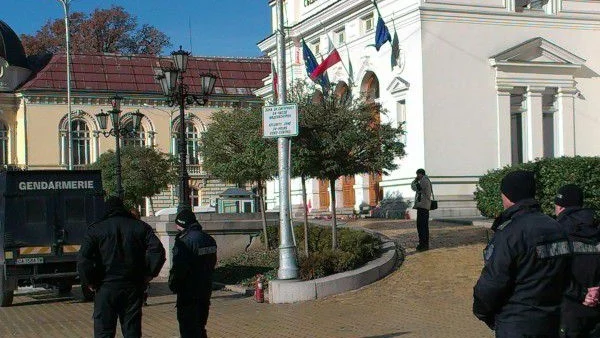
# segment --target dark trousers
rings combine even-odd
[[[495,334],[497,338],[559,338],[559,317],[541,322],[532,321],[526,322],[510,322],[508,323],[496,322]]]
[[[561,319],[561,338],[600,338],[600,315],[592,317],[578,316],[576,314],[563,312],[563,315]]]
[[[417,226],[419,241],[419,245],[427,247],[429,246],[429,225],[428,227],[429,219],[429,210],[422,208],[417,208]]]
[[[207,323],[209,313],[210,301],[210,294],[208,297],[196,298],[190,298],[183,295],[177,295],[177,319],[179,323],[179,327],[181,338],[206,338],[207,335],[205,327]]]
[[[142,334],[141,326],[142,318],[143,287],[129,287],[109,286],[103,285],[97,291],[95,296],[94,311],[94,338],[114,338],[116,333],[117,318],[119,320],[124,338],[139,338]]]

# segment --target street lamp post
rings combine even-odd
[[[129,130],[120,126],[121,103],[122,97],[115,95],[111,100],[112,109],[107,113],[102,111],[96,115],[101,130],[101,134],[106,137],[113,136],[115,137],[115,160],[117,184],[117,194],[122,200],[124,196],[124,191],[122,185],[120,151],[120,136],[134,135],[139,128],[143,115],[138,111],[132,113],[132,121],[133,128]],[[107,126],[107,121],[109,114],[112,124],[112,128],[106,132]]]
[[[72,170],[73,168],[72,136],[72,115],[71,92],[71,86],[70,55],[70,43],[69,20],[69,12],[70,4],[72,0],[57,0],[63,5],[65,26],[66,53],[67,87],[67,94],[68,116],[68,124],[67,147],[68,153],[67,157],[68,165],[68,170]]]
[[[180,160],[179,167],[179,186],[178,197],[179,199],[177,209],[178,212],[184,209],[191,209],[189,198],[189,176],[187,170],[187,136],[185,132],[185,109],[186,105],[196,104],[202,106],[206,105],[209,97],[212,93],[216,82],[217,77],[213,74],[207,73],[200,74],[201,82],[201,93],[197,95],[189,92],[189,86],[184,83],[184,74],[187,70],[187,66],[190,53],[183,50],[180,45],[180,49],[171,53],[173,60],[173,65],[167,68],[163,68],[155,70],[155,77],[167,99],[167,104],[171,107],[179,105],[179,156]]]

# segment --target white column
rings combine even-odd
[[[498,87],[497,90],[497,153],[498,162],[496,166],[501,167],[511,164],[511,108],[511,95],[510,91],[514,87]]]
[[[336,200],[336,207],[338,210],[342,208],[343,208],[344,202],[342,184],[342,179],[341,177],[336,180],[335,184]],[[330,211],[331,209],[331,204],[330,206]]]
[[[355,182],[354,186],[355,198],[355,202],[354,209],[359,211],[360,204],[364,202],[369,203],[369,191],[368,174],[359,174],[355,176]]]
[[[555,114],[556,132],[558,142],[555,147],[556,156],[573,156],[576,154],[575,145],[575,130],[574,117],[575,95],[578,91],[574,88],[559,88],[557,97],[558,101],[558,110]]]
[[[527,110],[525,120],[524,118],[525,124],[524,138],[525,142],[524,161],[527,162],[543,157],[543,121],[542,98],[545,87],[527,87]]]
[[[311,209],[319,209],[320,207],[320,196],[319,183],[318,179],[311,178],[307,178],[306,182],[307,188],[307,197],[308,199],[312,199],[311,204]],[[309,185],[311,188],[311,194],[308,194],[308,190]]]
[[[92,147],[93,149],[92,162],[96,162],[100,156],[100,149],[99,142],[100,144],[99,136],[100,136],[98,131],[93,131],[92,134]]]

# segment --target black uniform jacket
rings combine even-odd
[[[566,232],[562,231],[560,224],[553,219],[541,213],[538,203],[534,200],[523,200],[507,209],[496,219],[492,228],[496,231],[493,237],[484,251],[485,264],[480,277],[474,288],[473,313],[492,328],[499,323],[516,323],[523,322],[526,326],[544,328],[544,323],[559,320],[562,293],[566,284],[570,250]]]
[[[212,274],[216,264],[217,258],[217,246],[215,240],[209,235],[202,231],[201,227],[198,223],[194,223],[177,235],[173,249],[173,260],[169,278],[169,286],[171,290],[179,295],[191,298],[201,298],[210,297],[212,289]]]
[[[571,281],[565,293],[565,298],[563,304],[563,311],[570,312],[582,317],[589,316],[596,316],[600,315],[600,307],[588,307],[582,304],[587,293],[587,288],[600,285],[600,228],[597,221],[595,221],[593,210],[574,207],[569,207],[559,214],[557,221],[567,229],[572,245],[573,255],[571,269]]]
[[[90,226],[81,246],[79,257],[78,269],[83,285],[92,285],[109,284],[133,286],[141,286],[146,278],[152,278],[158,275],[165,261],[165,251],[162,244],[149,225],[143,221],[134,219],[125,211],[110,214],[102,220]]]

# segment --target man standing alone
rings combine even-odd
[[[94,337],[99,338],[114,338],[116,333],[117,317],[120,321],[122,333],[125,338],[139,338],[142,334],[141,328],[143,295],[145,286],[150,280],[158,275],[165,261],[165,250],[150,226],[143,221],[135,219],[125,208],[121,199],[117,197],[112,197],[107,200],[105,205],[106,213],[102,220],[90,226],[81,246],[78,267],[82,285],[87,285],[91,291],[96,291],[94,307]]]
[[[569,243],[566,234],[559,223],[542,213],[539,204],[535,199],[536,184],[533,173],[525,171],[517,171],[506,174],[501,183],[501,196],[504,210],[491,226],[495,232],[484,252],[484,266],[479,279],[474,288],[473,313],[496,332],[496,338],[531,337],[557,338],[559,333],[560,309],[563,291],[568,281],[567,273],[570,257]]]
[[[418,169],[416,172],[416,176],[411,185],[412,190],[416,192],[414,205],[413,208],[417,210],[417,226],[419,242],[416,248],[417,251],[424,251],[429,249],[429,229],[428,225],[429,219],[429,211],[431,207],[432,193],[432,187],[431,182],[424,169]]]
[[[209,314],[210,300],[212,289],[212,275],[217,259],[217,248],[215,240],[203,231],[193,212],[185,208],[177,216],[175,222],[180,233],[176,237],[173,249],[173,260],[169,278],[169,286],[172,291],[177,294],[177,316],[181,338],[203,338],[208,337],[205,328]]]
[[[600,228],[598,223],[594,218],[594,211],[583,207],[583,190],[575,184],[568,184],[559,189],[555,198],[555,212],[559,223],[564,226],[569,235],[572,244],[573,252],[570,275],[570,283],[566,290],[562,306],[561,325],[561,336],[567,338],[590,337],[600,337],[600,308],[596,302],[586,300],[588,294],[597,293],[600,282]]]

